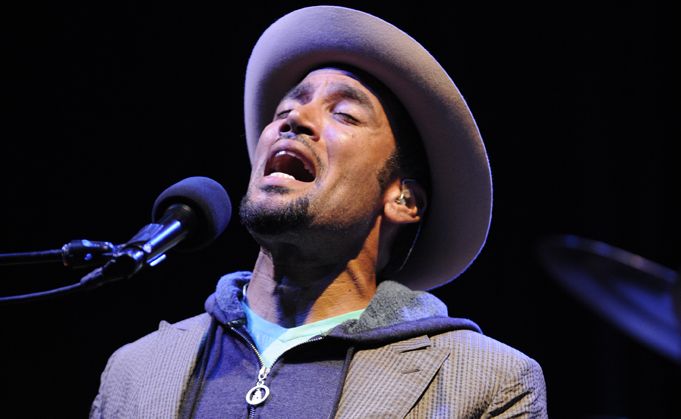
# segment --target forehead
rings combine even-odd
[[[359,79],[356,75],[349,71],[332,67],[325,67],[310,71],[301,82],[301,84],[307,81],[314,80],[335,80],[341,82],[345,82],[351,85],[360,87],[366,90],[368,90],[359,80]]]
[[[283,99],[292,99],[304,102],[310,100],[313,95],[317,92],[321,92],[339,96],[352,100],[373,109],[376,108],[382,108],[380,99],[374,94],[373,90],[366,85],[354,74],[349,71],[330,67],[310,71],[301,82],[290,90]]]
[[[316,69],[309,72],[303,80],[304,81],[311,78],[327,78],[332,79],[347,80],[354,85],[359,85],[363,87],[361,88],[368,89],[359,81],[359,77],[350,71],[333,67],[325,67]]]

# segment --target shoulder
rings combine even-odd
[[[91,417],[110,416],[104,413],[107,412],[116,417],[139,416],[137,409],[153,398],[174,402],[179,398],[182,388],[190,373],[202,341],[211,323],[211,317],[206,313],[172,324],[164,321],[160,323],[158,330],[121,347],[111,355],[101,376],[99,392],[92,406]]]
[[[545,416],[545,382],[541,367],[537,361],[520,351],[510,346],[485,335],[469,330],[457,330],[435,335],[430,337],[433,346],[449,350],[449,357],[443,366],[444,379],[468,391],[472,391],[484,396],[487,413],[509,413],[521,409],[537,414],[532,416]],[[462,377],[463,381],[451,377]]]
[[[454,357],[464,358],[469,362],[483,362],[497,366],[497,368],[511,367],[514,365],[533,365],[540,366],[537,362],[522,352],[506,344],[477,332],[470,330],[461,329],[430,336],[433,346],[450,348]]]
[[[206,313],[205,313],[174,323],[170,323],[166,321],[161,321],[157,330],[121,347],[112,355],[112,359],[123,359],[133,360],[146,355],[156,347],[160,345],[164,345],[172,342],[165,342],[166,340],[173,341],[188,334],[192,336],[198,334],[202,335],[208,327],[210,323],[210,316]]]
[[[433,347],[448,348],[450,352],[449,363],[455,363],[458,369],[477,371],[480,376],[486,377],[489,381],[500,384],[510,379],[518,379],[526,375],[531,379],[538,381],[543,385],[543,374],[540,366],[537,361],[520,351],[510,346],[485,335],[469,330],[456,330],[435,335],[430,337]]]

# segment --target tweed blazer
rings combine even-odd
[[[336,418],[480,418],[500,417],[547,418],[544,380],[540,366],[535,361],[511,347],[471,330],[456,330],[431,336],[423,335],[376,348],[357,351],[351,361],[336,414]],[[179,418],[181,400],[197,359],[202,340],[210,326],[210,315],[203,314],[172,325],[162,321],[159,330],[119,349],[111,356],[102,375],[100,389],[91,409],[90,418]]]

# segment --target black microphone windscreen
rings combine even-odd
[[[196,214],[198,218],[197,227],[178,248],[179,250],[192,251],[200,249],[208,245],[224,231],[230,220],[232,211],[231,202],[225,189],[215,180],[205,177],[198,176],[185,179],[169,187],[159,195],[154,204],[152,212],[152,221],[157,222],[172,204],[184,204],[190,207]]]

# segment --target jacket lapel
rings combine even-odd
[[[421,396],[449,354],[449,350],[432,347],[428,336],[421,336],[375,349],[358,351],[352,359],[337,412],[337,418],[400,418],[405,417]]]
[[[140,413],[142,417],[157,417],[160,412],[179,412],[180,405],[184,390],[193,371],[202,342],[210,323],[210,316],[204,314],[173,325],[161,321],[154,346],[149,352],[148,363],[143,379],[143,384],[141,388],[144,393],[140,398]]]

